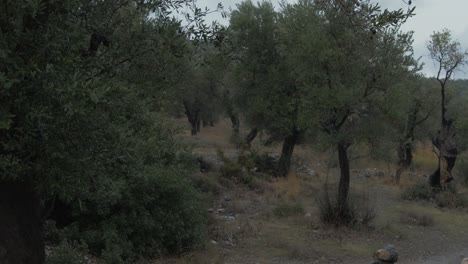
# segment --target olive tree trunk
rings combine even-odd
[[[340,177],[338,191],[337,205],[337,209],[340,215],[344,216],[347,209],[348,204],[347,203],[349,191],[350,183],[350,175],[349,158],[347,152],[350,144],[342,142],[339,142],[337,145],[340,170]]]
[[[45,260],[44,241],[42,221],[40,211],[40,200],[34,189],[24,182],[17,181],[11,182],[5,182],[1,181],[0,187],[0,263],[5,264],[42,264]]]
[[[189,122],[191,126],[191,135],[193,136],[197,134],[200,130],[200,118],[199,114],[200,110],[196,107],[190,107],[190,105],[185,99],[183,102],[185,110],[185,113]]]
[[[292,156],[294,149],[299,137],[299,132],[295,129],[292,133],[285,138],[283,142],[282,150],[278,165],[278,169],[277,170],[278,176],[282,176],[282,177],[286,176],[289,172],[291,163]]]

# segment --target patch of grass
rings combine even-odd
[[[429,201],[434,203],[438,206],[444,208],[459,208],[468,206],[468,200],[464,196],[460,195],[455,184],[451,183],[447,185],[447,189],[444,191],[436,191],[426,183],[420,182],[406,188],[402,193],[402,199],[411,201],[418,200],[422,200]]]
[[[433,226],[435,221],[433,216],[431,214],[418,212],[408,212],[404,213],[401,213],[400,218],[400,222],[404,223],[405,224],[421,226],[425,227],[429,226]]]
[[[438,164],[438,160],[436,156],[433,152],[431,147],[427,146],[419,146],[415,148],[414,153],[412,165],[417,169],[430,169],[437,168]]]
[[[459,210],[445,209],[442,210],[441,208],[431,206],[427,204],[417,203],[401,203],[403,204],[398,204],[392,207],[396,215],[410,215],[414,214],[419,215],[426,215],[426,216],[434,219],[434,224],[437,224],[437,226],[444,229],[454,235],[459,235],[461,230],[466,230],[466,224],[468,221],[468,216],[466,213]]]
[[[298,203],[293,203],[295,204],[282,204],[278,206],[273,210],[273,214],[277,217],[287,217],[297,215],[302,215],[304,214],[304,210],[303,205]]]

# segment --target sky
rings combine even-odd
[[[421,57],[421,62],[425,63],[422,72],[427,76],[435,76],[436,72],[434,64],[428,56],[427,43],[430,36],[434,31],[440,31],[447,27],[452,33],[452,38],[460,42],[463,49],[468,49],[468,0],[412,0],[412,6],[416,6],[415,16],[409,19],[401,30],[408,31],[414,31],[414,41],[413,45],[415,52],[415,58]],[[226,10],[235,9],[235,5],[242,0],[198,0],[196,4],[200,7],[207,7],[215,10],[218,3],[222,3]],[[383,8],[387,8],[392,10],[402,8],[406,9],[408,5],[401,0],[375,0],[372,2],[378,2]],[[207,21],[212,20],[216,20],[223,24],[228,25],[228,19],[222,19],[220,14],[211,14],[207,17]],[[465,67],[455,74],[455,78],[468,78],[468,67]],[[280,0],[269,0],[278,8]],[[292,3],[296,0],[285,0]],[[256,2],[256,0],[251,1]]]

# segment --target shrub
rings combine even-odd
[[[370,227],[376,216],[374,208],[370,203],[368,196],[358,197],[351,193],[349,194],[347,204],[344,209],[339,209],[338,206],[337,199],[332,197],[338,197],[335,192],[331,198],[329,188],[325,186],[323,193],[319,196],[318,201],[321,222],[331,226],[366,227]]]
[[[429,200],[433,198],[433,191],[432,187],[430,187],[428,183],[422,182],[420,182],[409,186],[404,190],[403,191],[401,195],[403,200]]]
[[[87,243],[93,254],[100,255],[110,263],[126,263],[140,256],[151,256],[169,253],[180,253],[204,242],[205,233],[205,213],[201,197],[195,190],[189,181],[174,171],[162,168],[147,171],[133,178],[121,191],[119,199],[109,205],[110,201],[105,201],[90,203],[82,209],[80,215],[75,217],[73,224],[65,228],[66,237],[76,241],[81,240]]]
[[[465,207],[468,205],[468,201],[463,197],[459,194],[454,184],[449,184],[446,191],[436,193],[434,197],[434,202],[435,202],[437,206],[447,208],[456,208]]]
[[[131,263],[139,257],[150,257],[163,254],[179,254],[203,243],[206,235],[206,210],[203,196],[195,187],[189,176],[194,171],[193,156],[172,138],[171,126],[162,119],[148,114],[124,113],[135,123],[125,130],[112,126],[112,121],[106,129],[112,142],[102,142],[108,139],[99,137],[99,143],[108,148],[107,151],[99,150],[99,155],[83,164],[66,157],[57,156],[63,161],[63,170],[54,171],[52,186],[59,186],[54,190],[58,200],[67,209],[59,208],[52,214],[64,237],[70,241],[82,241],[86,243],[91,254],[102,257],[107,263]],[[101,145],[97,145],[89,151],[98,151]],[[120,120],[117,115],[115,122]]]

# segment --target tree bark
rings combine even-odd
[[[439,160],[439,164],[437,169],[429,178],[429,182],[432,187],[439,188],[445,190],[447,183],[453,180],[451,173],[456,161],[458,153],[457,145],[455,139],[455,132],[451,120],[444,120],[442,129],[438,132],[437,136],[433,140],[433,144],[438,150]]]
[[[350,173],[349,160],[347,151],[350,145],[350,144],[342,142],[337,143],[338,155],[340,170],[340,178],[338,192],[337,206],[337,210],[339,210],[339,214],[343,216],[348,207],[347,201],[349,192],[350,180]]]
[[[193,136],[197,134],[200,130],[200,119],[199,114],[200,110],[198,108],[192,109],[191,109],[189,104],[185,99],[183,102],[185,110],[185,113],[189,122],[191,126],[191,135]]]
[[[285,138],[283,143],[281,155],[279,160],[277,172],[278,176],[286,177],[289,172],[291,163],[291,161],[292,155],[299,136],[299,133],[295,128],[292,133]]]
[[[24,182],[17,181],[13,182],[0,182],[0,259],[2,264],[42,264],[45,260],[45,253],[42,221],[40,211],[40,200],[33,188]]]
[[[443,81],[439,81],[441,85],[441,128],[438,132],[436,136],[432,141],[433,145],[438,149],[439,161],[438,167],[436,171],[429,177],[429,183],[433,188],[437,188],[442,190],[446,190],[446,184],[454,179],[451,175],[451,172],[455,164],[458,153],[457,144],[455,140],[455,129],[453,126],[453,120],[446,118],[446,112],[447,110],[445,98],[445,86],[447,79]]]
[[[258,133],[258,128],[252,128],[248,135],[246,136],[245,143],[248,146],[250,146],[251,142],[255,139]]]

